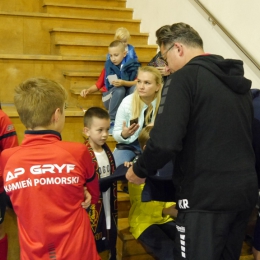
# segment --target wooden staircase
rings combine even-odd
[[[156,53],[157,45],[147,45],[148,33],[140,33],[140,20],[132,20],[133,9],[126,8],[126,0],[50,0],[11,0],[0,2],[0,32],[3,36],[0,42],[0,68],[2,72],[0,77],[2,84],[0,95],[3,108],[12,119],[18,131],[18,139],[22,140],[24,128],[20,121],[13,105],[13,90],[18,84],[31,77],[44,77],[52,79],[60,83],[66,88],[68,95],[65,127],[62,134],[63,140],[76,141],[82,142],[83,112],[79,107],[86,109],[92,106],[103,106],[100,93],[91,94],[85,100],[79,96],[81,89],[89,87],[95,83],[105,63],[109,43],[114,40],[115,30],[120,27],[126,27],[131,35],[130,44],[135,45],[140,64],[147,64]],[[112,138],[109,138],[109,147],[114,150],[115,144]]]
[[[140,20],[132,20],[133,9],[126,8],[126,0],[10,0],[8,1],[0,1],[0,32],[3,37],[0,42],[0,62],[1,76],[0,99],[2,103],[3,110],[10,116],[16,128],[20,143],[25,129],[21,123],[13,103],[14,88],[23,81],[31,77],[44,77],[52,79],[62,84],[68,92],[65,127],[62,133],[63,140],[83,142],[84,138],[82,134],[83,122],[83,112],[80,106],[86,109],[92,106],[103,106],[100,93],[94,93],[84,99],[79,96],[81,89],[89,87],[95,83],[105,63],[108,46],[114,39],[114,34],[117,28],[124,27],[128,29],[131,35],[130,44],[135,46],[137,55],[141,64],[147,64],[156,53],[157,47],[147,45],[148,33],[140,33]],[[149,259],[144,257],[145,251],[130,234],[127,226],[127,219],[130,206],[129,195],[123,192],[118,192],[119,235],[121,244],[120,259],[133,259],[138,259],[138,253],[141,249],[142,259]],[[14,213],[10,209],[6,216],[6,225],[9,236],[9,260],[19,259],[19,247],[17,237],[17,226]],[[109,137],[107,142],[112,150],[116,147],[113,137]],[[135,251],[135,245],[139,246],[139,251]],[[127,246],[127,250],[122,249]],[[131,254],[136,256],[132,258]]]
[[[0,32],[2,36],[0,43],[0,60],[1,78],[0,97],[4,110],[10,116],[16,128],[20,143],[23,138],[24,128],[13,105],[13,90],[18,84],[31,77],[46,77],[59,82],[65,87],[68,93],[68,109],[66,109],[66,123],[62,135],[64,140],[83,142],[82,132],[83,124],[83,112],[79,107],[103,106],[100,93],[95,93],[84,99],[79,96],[81,89],[89,87],[95,83],[104,65],[108,45],[114,38],[115,30],[119,27],[125,27],[129,30],[131,35],[130,44],[134,45],[141,64],[147,64],[156,53],[157,47],[147,45],[148,33],[140,33],[140,20],[132,20],[133,9],[126,8],[126,0],[9,0],[0,2]],[[118,260],[148,260],[153,259],[133,237],[130,233],[127,219],[130,206],[129,197],[126,193],[118,192],[118,214],[119,218],[118,237]],[[8,260],[19,260],[19,247],[17,235],[17,224],[13,210],[8,210],[6,215],[5,224],[9,237],[9,255]],[[113,149],[116,142],[110,136],[107,143]],[[242,258],[249,260],[250,258]]]

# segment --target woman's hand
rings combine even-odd
[[[126,139],[131,136],[135,134],[135,133],[138,129],[139,128],[139,124],[134,123],[128,127],[126,127],[126,123],[124,120],[123,123],[121,135],[124,139]]]

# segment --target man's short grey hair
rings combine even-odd
[[[175,24],[163,26],[156,31],[157,43],[160,47],[162,45],[167,46],[176,42],[179,42],[191,47],[196,47],[203,48],[203,42],[200,36],[197,31],[193,29],[190,25],[183,23],[175,23]]]

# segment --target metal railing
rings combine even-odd
[[[238,42],[224,27],[207,9],[199,0],[194,0],[208,16],[208,19],[213,25],[217,25],[226,35],[247,57],[260,71],[260,66],[256,60],[241,46]]]

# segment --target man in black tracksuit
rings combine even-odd
[[[170,76],[165,84],[162,95],[162,99],[154,127],[150,134],[150,139],[143,154],[128,172],[126,176],[129,181],[138,184],[170,160],[174,161],[174,173],[173,180],[175,185],[179,211],[176,223],[176,231],[175,243],[176,251],[174,260],[184,259],[195,260],[238,260],[240,253],[247,223],[250,215],[257,201],[257,179],[255,169],[255,157],[252,145],[252,127],[253,111],[250,90],[251,82],[243,76],[243,62],[239,60],[224,59],[220,56],[205,54],[203,50],[203,43],[198,33],[189,25],[181,23],[161,27],[156,33],[162,56],[168,64],[170,71],[174,73]]]

